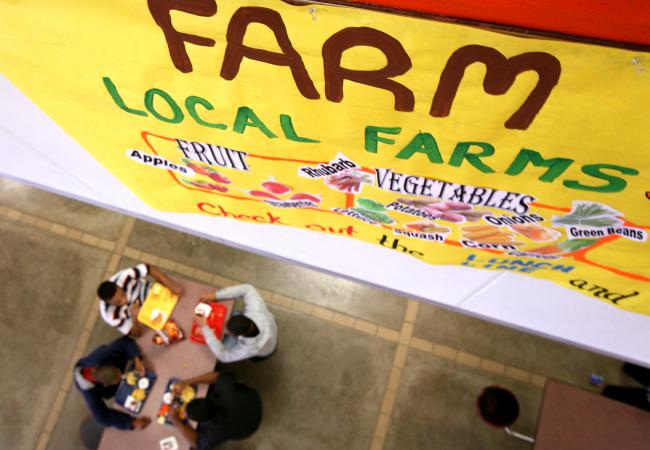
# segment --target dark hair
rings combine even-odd
[[[484,390],[478,398],[478,405],[479,411],[483,419],[491,425],[499,427],[506,427],[515,422],[519,414],[519,405],[517,400],[511,392],[503,388],[496,386],[491,386],[484,389]]]
[[[107,386],[117,384],[120,380],[121,372],[117,367],[110,365],[104,365],[97,367],[94,376],[95,380],[100,383]]]
[[[97,290],[97,294],[102,300],[107,301],[111,300],[117,291],[117,286],[115,282],[109,281],[103,281],[99,286]]]
[[[213,402],[206,398],[201,398],[199,399],[194,399],[187,404],[186,409],[187,416],[191,419],[199,422],[203,422],[212,418],[216,414],[217,410]]]
[[[243,315],[233,315],[228,321],[226,325],[229,332],[235,336],[246,335],[251,329],[255,329],[255,325],[253,321],[247,317]]]

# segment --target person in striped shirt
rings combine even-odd
[[[121,270],[99,285],[97,292],[100,299],[100,313],[104,321],[116,328],[123,334],[135,337],[142,335],[142,328],[136,317],[148,293],[151,284],[146,275],[151,275],[154,279],[169,288],[174,294],[181,295],[183,291],[182,287],[154,266],[142,263],[133,267]]]

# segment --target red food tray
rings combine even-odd
[[[212,310],[207,319],[208,327],[212,329],[218,339],[221,339],[223,330],[223,326],[226,318],[227,308],[223,305],[217,302],[208,303]],[[206,342],[201,330],[201,327],[195,319],[193,320],[190,336],[191,341],[205,345]]]

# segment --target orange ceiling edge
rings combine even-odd
[[[372,5],[387,8],[482,22],[607,41],[640,45],[650,45],[650,1],[646,0],[505,0],[448,0],[444,1],[428,0],[345,0],[345,3],[354,3],[362,5]]]

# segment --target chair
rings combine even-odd
[[[508,435],[529,443],[535,443],[534,438],[522,434],[514,431],[509,427],[515,422],[519,415],[519,404],[514,394],[506,389],[496,386],[490,386],[485,388],[477,400],[479,413],[485,422],[492,426],[499,428],[503,428]]]

